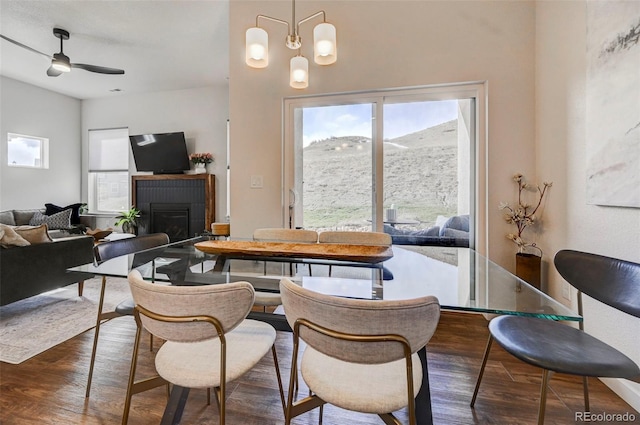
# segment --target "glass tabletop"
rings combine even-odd
[[[404,246],[393,245],[393,258],[384,262],[384,280],[380,280],[380,270],[349,266],[312,264],[310,277],[308,266],[297,268],[298,272],[289,278],[301,285],[317,292],[338,296],[369,299],[408,299],[433,294],[440,300],[441,309],[493,314],[505,314],[531,316],[559,320],[582,321],[581,317],[575,312],[471,249],[452,247]],[[107,276],[126,277],[130,270],[137,269],[146,280],[183,285],[215,284],[242,280],[249,281],[257,290],[277,292],[280,278],[290,270],[282,263],[272,264],[266,275],[262,262],[242,260],[232,260],[228,271],[222,272],[214,270],[217,257],[197,250],[193,245],[208,238],[198,237],[191,239],[112,259],[101,264],[87,264],[69,269]]]

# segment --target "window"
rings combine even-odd
[[[49,139],[39,137],[8,133],[7,140],[7,153],[8,165],[12,167],[21,167],[49,169]]]
[[[127,128],[115,129],[89,130],[89,148],[88,205],[90,213],[106,213],[123,211],[130,209],[129,148],[129,133]]]

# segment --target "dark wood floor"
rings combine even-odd
[[[135,326],[131,318],[125,317],[113,320],[102,328],[92,392],[89,400],[84,397],[93,330],[86,332],[19,365],[0,363],[0,423],[5,425],[22,424],[117,424],[121,421],[132,342]],[[536,420],[540,378],[539,370],[518,361],[494,345],[476,408],[471,410],[469,403],[488,334],[485,320],[481,315],[443,313],[438,329],[428,347],[431,390],[435,424],[534,424]],[[255,369],[229,386],[227,423],[247,425],[282,424],[283,420],[271,356],[267,355]],[[549,395],[546,424],[574,424],[574,414],[583,410],[581,384],[577,378],[554,374]],[[129,424],[158,424],[166,401],[166,392],[163,387],[134,396]],[[632,412],[640,424],[640,415],[596,379],[591,379],[591,412],[623,413]],[[206,406],[206,391],[194,390],[190,394],[182,424],[218,424],[216,403]],[[359,414],[327,406],[324,415],[324,424],[382,424],[376,416]],[[284,381],[287,386],[291,350],[290,333],[278,333],[277,346]],[[153,373],[152,356],[148,349],[148,338],[143,338],[145,345],[138,376]],[[317,412],[311,412],[296,419],[295,424],[317,424]],[[399,412],[398,417],[406,419],[404,412]]]

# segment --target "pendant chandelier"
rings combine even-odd
[[[246,32],[246,46],[245,59],[248,66],[255,68],[264,68],[268,66],[268,34],[264,29],[259,27],[259,20],[264,19],[286,25],[288,29],[285,45],[290,49],[299,51],[290,61],[290,87],[301,89],[308,87],[309,79],[309,62],[300,52],[302,42],[299,32],[300,25],[307,22],[316,17],[322,15],[323,22],[315,26],[313,33],[314,41],[314,62],[320,65],[330,65],[336,62],[337,58],[336,37],[336,27],[326,21],[325,11],[319,11],[295,23],[295,0],[292,0],[292,23],[264,15],[257,15],[255,27],[249,28]]]

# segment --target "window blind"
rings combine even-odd
[[[89,130],[89,172],[120,171],[128,171],[129,167],[129,135],[128,128],[118,128],[116,129],[111,129]]]

